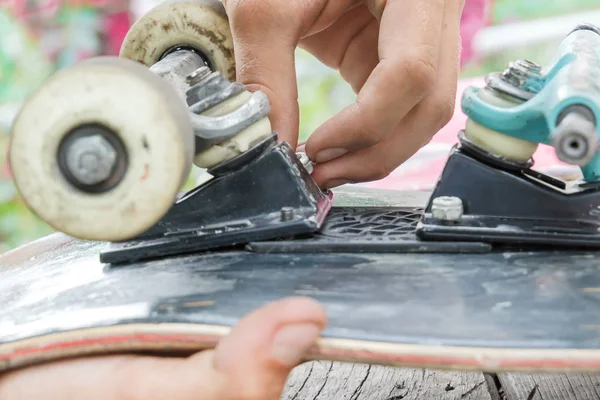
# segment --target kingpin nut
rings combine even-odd
[[[542,69],[539,65],[527,60],[518,60],[514,62],[510,62],[507,69],[502,74],[503,79],[512,85],[518,88],[525,89],[528,82],[532,79],[539,78]]]

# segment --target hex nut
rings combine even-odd
[[[432,203],[432,216],[437,219],[444,221],[457,221],[461,219],[464,212],[463,203],[461,199],[456,197],[442,196],[434,199]]]
[[[296,153],[296,155],[299,160],[311,175],[314,171],[314,166],[312,162],[309,158],[307,154],[302,152],[298,152],[300,153]]]
[[[117,160],[117,152],[109,141],[100,135],[95,135],[87,137],[79,138],[73,142],[67,151],[67,165],[73,177],[83,184],[90,185],[95,185],[109,178]]]

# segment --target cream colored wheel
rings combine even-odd
[[[538,144],[512,137],[490,129],[479,124],[468,118],[464,132],[466,137],[473,143],[483,149],[492,153],[516,162],[528,162],[538,148]],[[494,91],[485,88],[479,91],[478,96],[483,100],[495,106],[505,108],[515,107],[523,103],[522,101],[502,95]]]
[[[230,160],[247,151],[256,143],[268,137],[272,134],[271,122],[267,116],[258,121],[242,131],[234,137],[213,146],[206,150],[196,154],[194,160],[194,164],[201,168],[209,169],[214,167],[223,162]],[[240,94],[206,111],[201,115],[217,117],[225,115],[234,111],[251,99],[252,93],[245,91]]]
[[[156,63],[168,52],[178,48],[195,49],[205,60],[213,71],[217,71],[230,81],[235,81],[236,75],[233,42],[228,19],[224,7],[219,0],[167,0],[149,11],[132,26],[123,43],[120,54],[121,57],[136,61],[150,67]]]
[[[49,79],[24,105],[13,126],[10,154],[11,167],[17,187],[24,200],[35,213],[55,229],[77,238],[87,240],[118,241],[127,240],[149,229],[167,213],[188,176],[192,164],[194,148],[193,132],[186,105],[169,85],[140,64],[124,59],[105,57],[86,61],[59,72]]]

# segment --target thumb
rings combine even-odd
[[[325,310],[315,301],[303,298],[290,298],[269,304],[244,317],[215,350],[201,352],[185,360],[137,356],[124,356],[85,358],[40,365],[3,374],[0,380],[0,399],[24,398],[47,399],[77,398],[94,399],[121,398],[150,400],[203,398],[211,400],[215,399],[280,400],[289,374],[295,366],[301,363],[307,352],[315,343],[326,323]]]
[[[262,91],[269,98],[271,109],[270,120],[273,130],[278,132],[280,140],[287,141],[294,149],[297,143],[299,128],[299,115],[298,94],[295,65],[295,50],[298,45],[300,26],[293,14],[296,7],[293,1],[287,2],[268,0],[228,0],[223,2],[226,8],[234,41],[237,81],[245,85],[249,91]]]
[[[315,344],[326,324],[327,317],[325,311],[320,304],[313,300],[302,298],[290,298],[272,303],[246,316],[217,347],[213,355],[213,364],[215,371],[224,378],[224,382],[231,382],[244,393],[244,398],[271,400],[279,400],[289,375],[294,368],[303,362],[308,352]]]

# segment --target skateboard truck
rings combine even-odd
[[[219,0],[176,0],[158,5],[141,18],[128,32],[119,57],[103,57],[90,59],[58,72],[27,100],[13,126],[10,156],[11,166],[17,188],[32,211],[55,229],[78,239],[109,242],[109,246],[100,254],[101,262],[116,264],[241,245],[249,242],[313,233],[320,228],[331,206],[332,194],[319,188],[311,177],[309,162],[286,143],[278,141],[269,121],[270,106],[267,96],[259,91],[252,93],[235,80],[233,41],[224,7]],[[181,195],[180,191],[187,179],[193,164],[212,175],[208,181]]]
[[[312,233],[319,229],[331,206],[332,193],[321,191],[310,175],[310,162],[301,154],[296,154],[288,143],[277,143],[277,132],[256,141],[256,134],[237,140],[248,147],[239,154],[216,163],[222,156],[207,155],[215,146],[234,139],[243,132],[267,117],[269,110],[268,98],[261,92],[248,93],[242,84],[230,82],[218,72],[212,72],[208,66],[200,66],[184,78],[188,86],[185,92],[195,136],[195,165],[207,167],[212,179],[184,194],[155,226],[133,239],[120,243],[112,243],[108,249],[100,253],[101,262],[115,264],[171,256],[244,244],[250,242]],[[197,57],[190,50],[178,50],[168,55],[150,70],[168,72],[175,87],[186,87],[176,82],[178,74],[173,75],[173,71],[185,71],[181,66],[190,64],[188,59]],[[201,114],[242,96],[246,96],[241,107],[220,116],[205,116]]]
[[[137,238],[123,243],[113,243],[108,250],[101,252],[100,257],[102,262],[115,264],[143,259],[161,257],[232,246],[249,242],[287,237],[315,232],[319,229],[331,206],[331,197],[316,186],[307,170],[287,144],[276,144],[274,135],[254,147],[251,152],[208,171],[216,175],[214,179],[185,194],[156,226]]]
[[[463,110],[469,118],[464,130],[459,133],[459,144],[453,148],[417,229],[418,236],[423,240],[442,240],[479,241],[503,244],[582,246],[600,247],[600,155],[598,141],[600,134],[600,29],[588,24],[578,26],[563,40],[556,59],[545,69],[529,61],[521,60],[510,64],[505,72],[487,75],[485,88],[467,88],[462,99]],[[545,175],[532,169],[534,162],[532,157],[539,144],[554,146],[557,157],[563,162],[580,167],[583,176],[580,181],[569,182]]]

